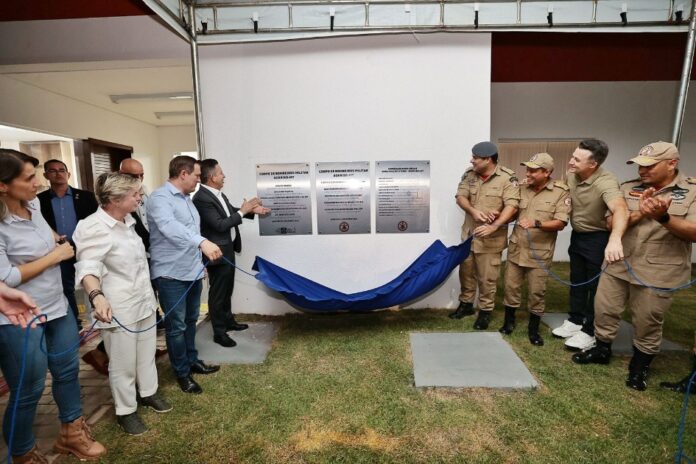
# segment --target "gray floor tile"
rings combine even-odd
[[[507,389],[532,389],[537,387],[538,383],[521,360],[499,333],[410,333],[416,387],[427,387],[431,386],[472,388],[479,387]]]
[[[258,364],[263,363],[271,347],[272,342],[277,332],[277,326],[271,322],[250,323],[248,330],[229,332],[230,336],[237,342],[237,346],[230,348],[226,348],[214,343],[211,322],[207,321],[199,325],[196,336],[196,345],[199,352],[199,358],[207,362],[218,364]]]
[[[617,336],[612,345],[612,352],[615,354],[625,356],[633,354],[633,336],[634,330],[631,324],[622,320],[619,329]],[[542,322],[546,324],[552,330],[561,325],[568,317],[567,313],[548,313],[542,316]],[[685,351],[684,347],[678,344],[663,338],[661,348],[662,352],[669,351]]]

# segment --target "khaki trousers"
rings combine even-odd
[[[538,268],[524,267],[512,262],[508,259],[506,263],[504,282],[504,305],[515,308],[519,308],[521,304],[522,287],[526,279],[528,290],[527,308],[530,312],[537,315],[543,315],[545,308],[545,295],[546,291],[547,275],[544,269]]]
[[[629,282],[604,273],[600,278],[595,300],[595,335],[598,340],[610,343],[614,340],[617,334],[622,314],[627,303],[632,312],[632,322],[634,326],[634,332],[633,345],[641,351],[648,354],[657,354],[660,350],[662,335],[664,316],[671,305],[672,299],[671,293],[657,292],[643,286],[635,285]]]
[[[128,332],[120,327],[109,329],[102,329],[101,333],[109,359],[109,377],[110,385],[117,415],[126,415],[137,411],[136,390],[136,384],[141,397],[147,397],[156,393],[158,388],[158,381],[155,363],[156,337],[156,329],[153,328],[142,333],[135,334]],[[151,316],[134,324],[130,324],[128,328],[132,330],[141,330],[155,325],[155,312]]]
[[[477,253],[471,252],[468,258],[460,264],[459,271],[461,290],[459,301],[466,303],[473,303],[476,295],[477,286],[479,293],[479,309],[483,311],[490,311],[494,310],[497,279],[500,273],[501,261],[502,252],[490,253]]]

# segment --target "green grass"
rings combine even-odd
[[[141,413],[151,430],[142,437],[125,436],[110,418],[102,421],[95,429],[96,436],[110,449],[104,462],[229,463],[245,462],[260,463],[409,463],[413,462],[520,463],[652,463],[673,461],[682,396],[658,389],[659,380],[683,377],[690,366],[688,353],[660,355],[654,362],[647,392],[636,392],[624,387],[628,358],[615,358],[609,366],[575,366],[560,340],[553,339],[544,325],[545,347],[531,347],[526,336],[526,315],[521,311],[516,332],[507,339],[542,386],[534,391],[509,391],[442,389],[416,389],[413,384],[409,331],[472,331],[473,317],[454,322],[446,317],[448,310],[384,311],[372,314],[319,316],[305,314],[274,318],[281,328],[266,363],[255,366],[225,366],[215,375],[197,377],[204,389],[204,395],[185,395],[178,390],[167,363],[160,365],[161,390],[176,408],[170,414]],[[696,289],[679,292],[665,324],[665,336],[690,347],[696,326],[689,300],[696,296]],[[547,302],[548,311],[566,311],[568,289],[550,281]],[[689,414],[685,451],[696,457],[696,405]],[[490,330],[498,330],[502,317],[499,304]],[[553,268],[567,279],[567,265],[558,264]],[[461,356],[481,356],[476,351]]]

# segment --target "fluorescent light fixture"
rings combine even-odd
[[[142,101],[165,100],[193,100],[193,92],[168,92],[166,93],[156,93],[134,94],[129,94],[109,95],[112,102],[116,104],[132,101],[133,102]]]
[[[187,117],[194,116],[194,111],[172,111],[170,112],[156,112],[154,113],[157,119],[160,119],[176,117]]]

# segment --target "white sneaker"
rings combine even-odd
[[[565,341],[565,346],[572,350],[579,350],[583,351],[592,348],[596,345],[596,341],[595,337],[589,335],[582,331],[580,331]]]
[[[567,338],[571,337],[581,331],[582,327],[581,325],[575,324],[569,321],[570,320],[565,320],[561,326],[556,328],[552,330],[552,335],[561,338]]]

